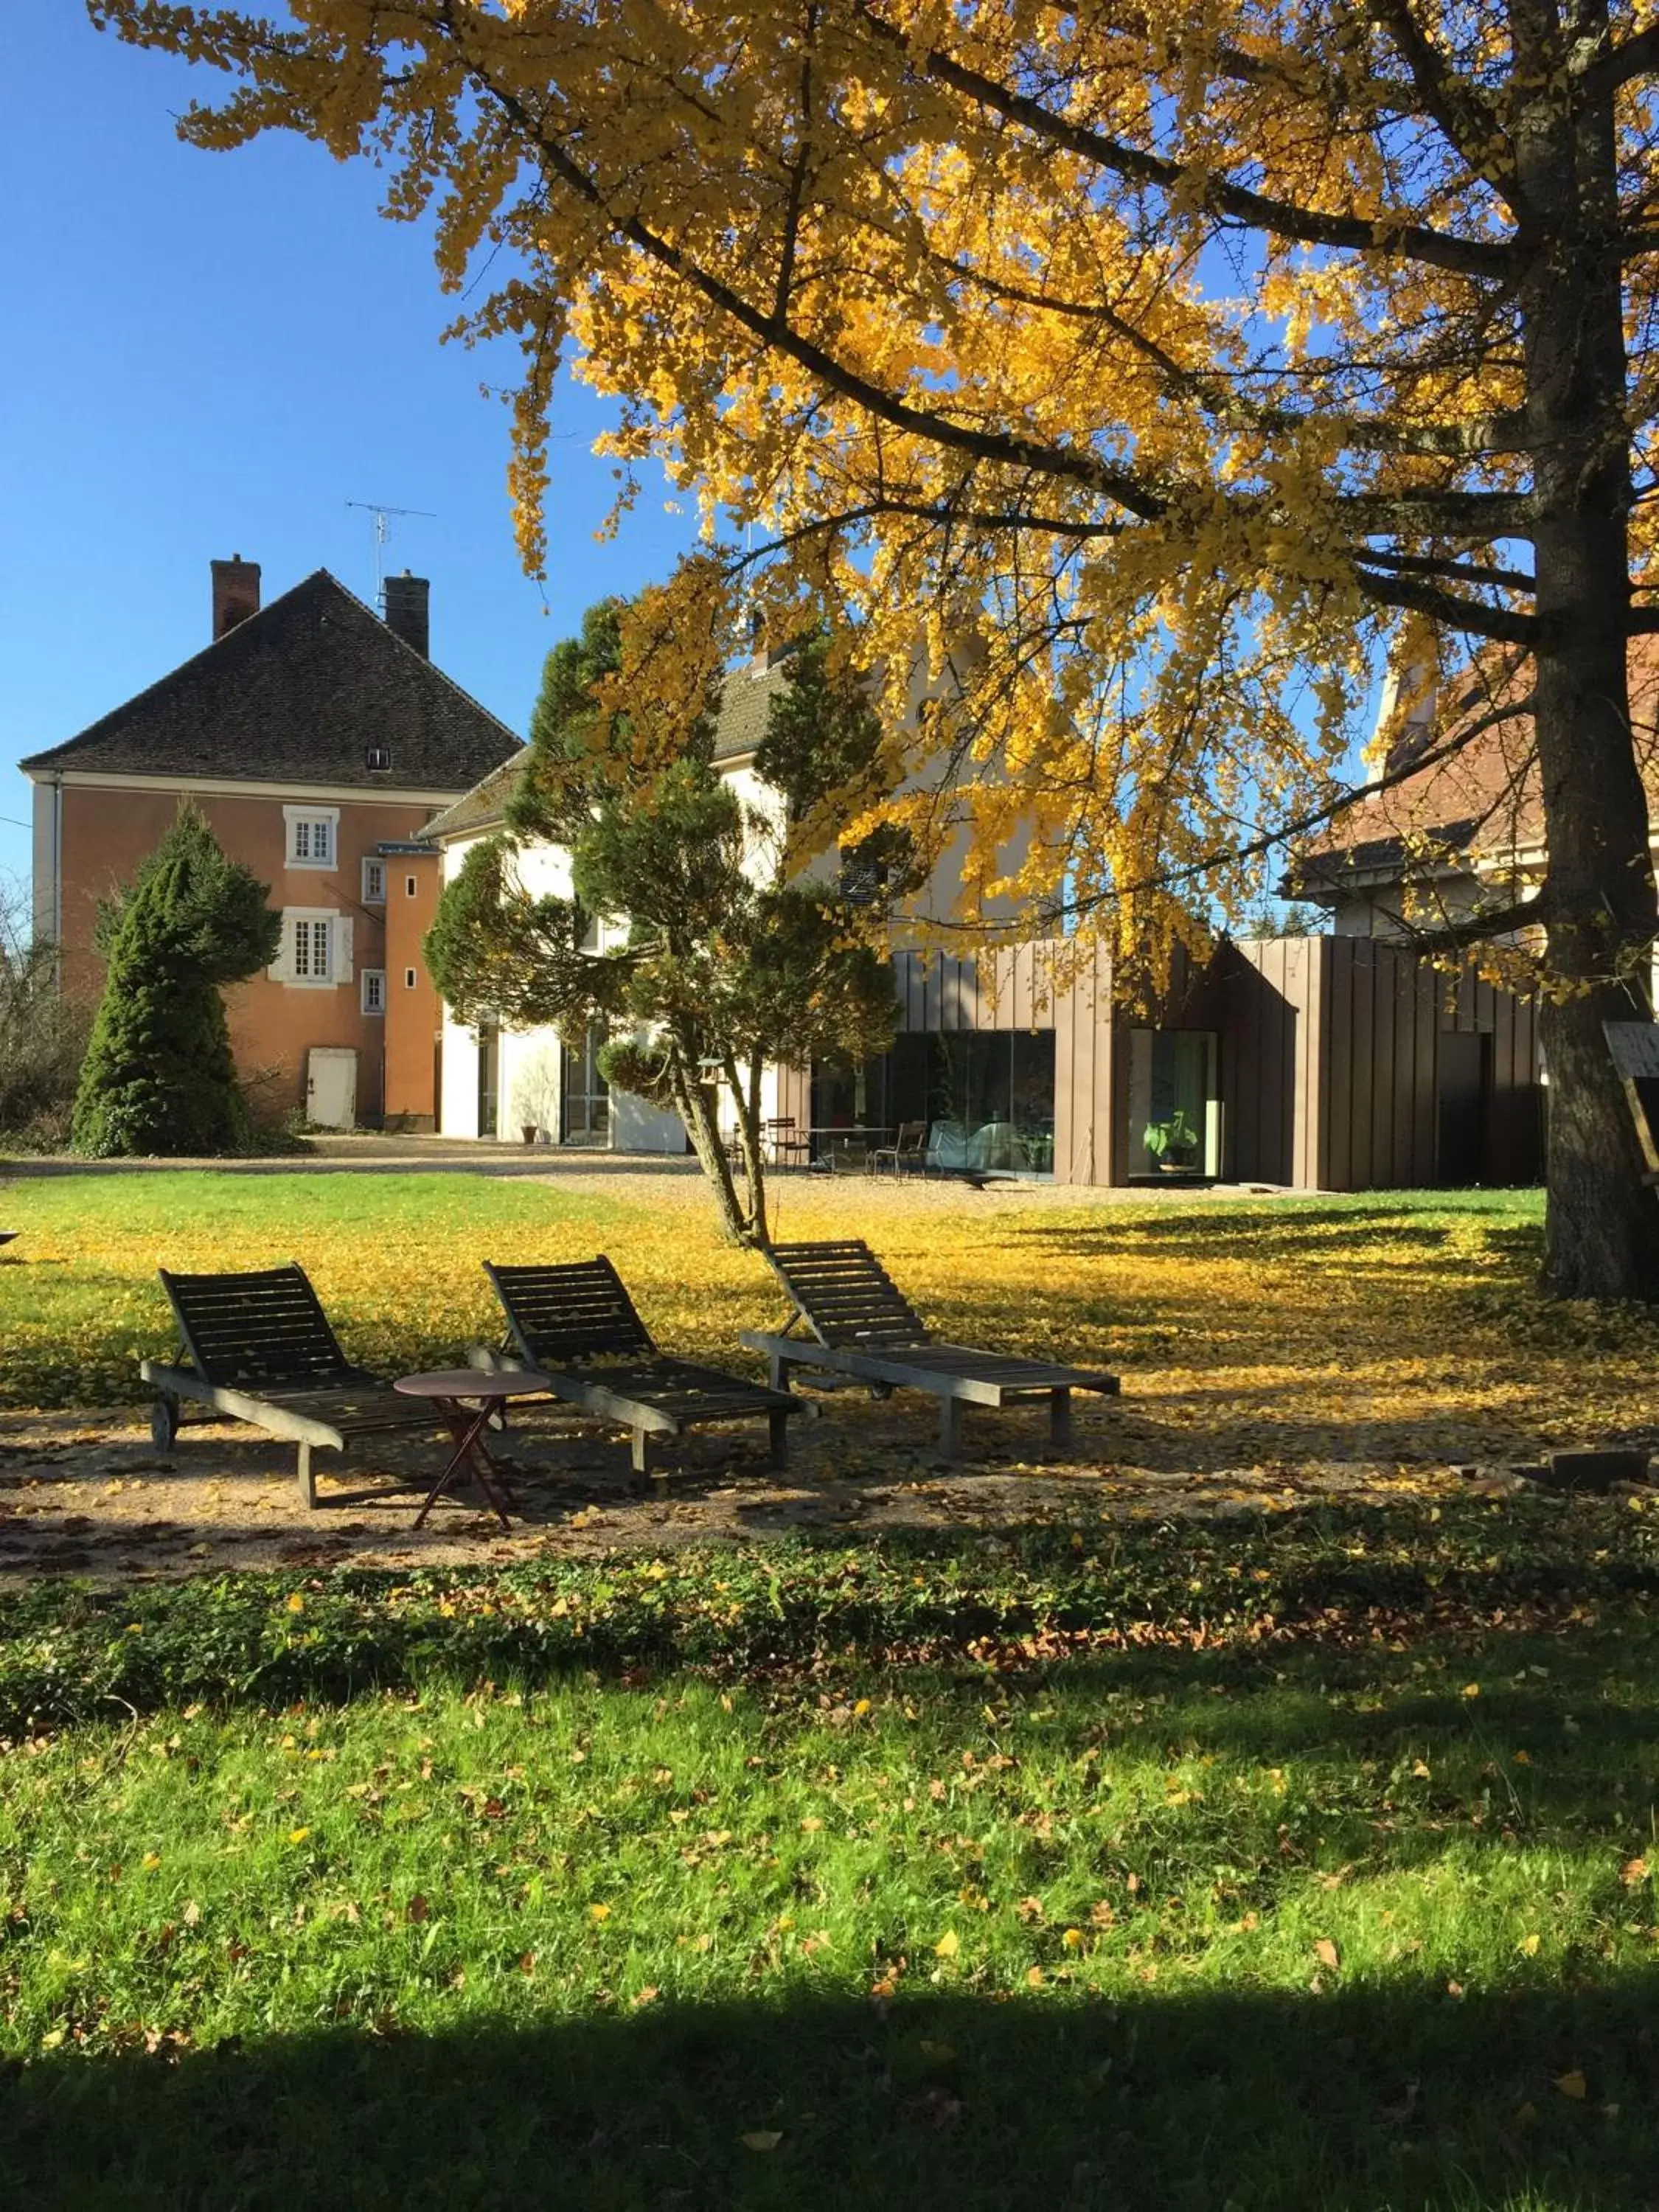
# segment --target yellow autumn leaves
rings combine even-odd
[[[1429,526],[1348,509],[1512,480],[1505,449],[1448,434],[1520,397],[1511,348],[1496,337],[1448,361],[1442,333],[1481,330],[1482,248],[1505,228],[1486,171],[1432,101],[1415,102],[1381,25],[1273,0],[1240,15],[1220,0],[1136,14],[895,0],[884,6],[575,8],[564,0],[376,8],[298,0],[298,36],[271,48],[256,22],[218,9],[106,0],[121,35],[219,66],[239,88],[183,125],[197,143],[224,149],[277,127],[379,161],[390,214],[432,214],[441,283],[459,293],[479,255],[513,247],[465,328],[523,345],[512,483],[526,565],[544,563],[548,417],[560,357],[619,406],[607,447],[626,476],[651,459],[721,527],[733,516],[785,554],[748,580],[779,635],[796,633],[809,609],[854,617],[866,665],[884,670],[898,710],[920,670],[936,684],[900,811],[943,781],[974,914],[1005,897],[1119,901],[1103,925],[1142,952],[1194,927],[1207,894],[1235,913],[1261,879],[1249,866],[1209,866],[1253,815],[1281,816],[1326,790],[1367,688],[1369,598],[1352,549],[1380,535],[1426,542]],[[1651,162],[1642,118],[1630,116],[1623,158],[1635,173]],[[1199,872],[1177,899],[1151,881],[1157,869]],[[1468,250],[1426,252],[1444,229]]]
[[[1516,1459],[1650,1419],[1658,1330],[1635,1311],[1593,1316],[1540,1303],[1527,1286],[1536,1201],[1523,1198],[1290,1203],[1150,1206],[1012,1188],[974,1198],[853,1180],[821,1188],[797,1176],[778,1188],[781,1235],[867,1235],[911,1298],[945,1336],[1106,1365],[1125,1376],[1123,1399],[1087,1424],[1091,1449],[1121,1464],[1237,1480],[1241,1491],[1299,1496],[1328,1463],[1368,1465],[1386,1486],[1443,1480],[1450,1463]],[[173,1335],[154,1267],[209,1269],[258,1266],[290,1250],[304,1260],[349,1353],[379,1372],[441,1364],[500,1331],[481,1260],[614,1256],[656,1337],[672,1351],[744,1364],[739,1329],[777,1325],[780,1303],[762,1262],[720,1243],[695,1181],[654,1180],[647,1200],[594,1200],[562,1188],[438,1175],[351,1179],[275,1175],[240,1182],[156,1174],[100,1184],[21,1183],[8,1197],[29,1261],[0,1270],[0,1405],[84,1407],[138,1400],[137,1358],[169,1349]],[[903,1412],[848,1403],[847,1421],[904,1422]],[[1584,1360],[1595,1358],[1594,1411],[1583,1401]]]

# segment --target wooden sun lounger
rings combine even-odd
[[[155,1392],[150,1429],[159,1449],[170,1451],[181,1421],[181,1400],[202,1403],[220,1417],[240,1420],[298,1444],[296,1478],[301,1502],[310,1510],[317,1502],[312,1452],[319,1447],[343,1450],[354,1438],[374,1433],[434,1430],[434,1409],[395,1392],[392,1385],[347,1360],[302,1267],[291,1264],[258,1272],[198,1275],[158,1271],[176,1317],[189,1365],[144,1360],[140,1372]]]
[[[707,1424],[764,1416],[768,1421],[771,1462],[781,1467],[787,1458],[788,1418],[800,1410],[800,1401],[788,1394],[662,1354],[657,1349],[611,1261],[603,1255],[591,1261],[553,1266],[484,1265],[507,1317],[510,1341],[501,1352],[476,1346],[469,1357],[480,1368],[532,1371],[544,1384],[549,1394],[630,1431],[635,1478],[664,1480],[655,1459],[659,1441]]]
[[[744,1330],[740,1340],[767,1356],[772,1385],[782,1390],[795,1368],[818,1369],[868,1382],[878,1390],[914,1389],[940,1400],[940,1453],[953,1458],[958,1448],[961,1410],[966,1403],[999,1407],[1041,1398],[1048,1403],[1052,1441],[1065,1443],[1071,1435],[1071,1393],[1078,1389],[1115,1396],[1121,1385],[1114,1375],[936,1341],[863,1240],[780,1243],[768,1255],[796,1310],[782,1334]],[[799,1322],[811,1332],[810,1340],[790,1334]]]

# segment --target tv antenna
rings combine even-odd
[[[369,512],[374,518],[374,535],[375,552],[375,605],[384,612],[384,577],[385,551],[391,535],[390,518],[418,517],[423,519],[438,519],[432,511],[411,509],[378,502],[348,500],[345,503],[348,507]]]

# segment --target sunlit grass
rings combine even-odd
[[[269,2094],[290,2100],[258,2172],[243,2172],[236,2203],[282,2202],[307,2179],[325,2202],[392,2203],[377,2081],[415,2071],[415,2131],[452,2201],[486,2203],[468,2148],[479,2127],[502,2146],[490,2172],[534,2201],[620,2206],[655,2203],[677,2160],[711,2177],[690,2202],[892,2204],[1632,2205],[1659,2153],[1644,2040],[1658,1930],[1645,1853],[1659,1793],[1652,1632],[1636,1614],[1572,1640],[1496,1633],[1404,1652],[1126,1653],[1012,1674],[860,1666],[762,1679],[573,1677],[370,1694],[341,1704],[165,1710],[46,1741],[0,1768],[1,2047],[31,2061],[13,2095],[88,2203],[185,2201],[240,2148],[237,2114]],[[538,2197],[550,2136],[567,2161],[562,2194]],[[142,2106],[144,2150],[135,2170],[122,2136]]]

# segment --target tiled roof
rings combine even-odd
[[[1473,685],[1433,730],[1424,732],[1425,750],[1437,750],[1456,734],[1459,725],[1482,720],[1512,696],[1518,708],[1474,737],[1467,746],[1347,810],[1297,856],[1289,878],[1293,896],[1330,898],[1360,876],[1388,872],[1422,874],[1442,869],[1455,854],[1465,856],[1469,866],[1502,872],[1541,845],[1543,824],[1532,718],[1520,705],[1529,684],[1525,671],[1506,679],[1496,694]],[[1630,647],[1629,675],[1632,722],[1652,814],[1659,821],[1659,640],[1638,637]]]
[[[497,823],[504,818],[505,811],[530,757],[531,748],[526,745],[477,783],[473,788],[422,826],[421,836],[425,842],[439,842]]]
[[[724,682],[714,750],[714,761],[726,763],[754,752],[766,732],[769,702],[781,692],[789,676],[787,659],[774,659],[764,670],[756,671],[744,665],[729,672]]]
[[[754,752],[766,732],[769,703],[787,680],[787,662],[776,661],[758,673],[744,665],[728,673],[724,682],[713,757],[717,763],[732,763]],[[441,841],[487,828],[501,821],[530,756],[527,745],[422,827],[422,837]]]
[[[325,570],[319,569],[145,690],[68,741],[21,763],[25,772],[80,770],[136,776],[196,776],[373,790],[465,791],[520,745],[515,734],[404,641]],[[368,767],[369,744],[390,750],[390,769]]]

